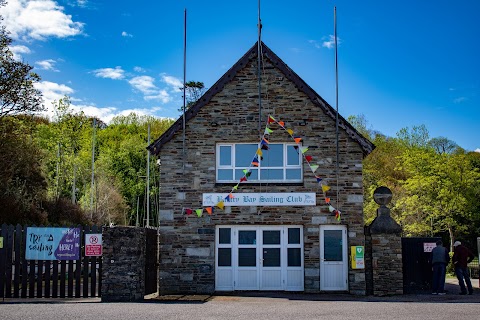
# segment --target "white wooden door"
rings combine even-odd
[[[346,226],[336,225],[325,225],[320,227],[320,289],[324,291],[344,291],[348,289],[347,277],[348,273],[347,246]]]
[[[260,252],[260,290],[283,290],[284,266],[286,263],[285,257],[282,253],[283,249],[283,233],[284,231],[282,227],[262,227],[258,229],[261,241]]]
[[[301,226],[227,226],[217,226],[216,235],[216,265],[215,286],[217,291],[250,290],[271,290],[304,291],[303,230]]]

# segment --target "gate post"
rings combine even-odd
[[[402,257],[401,228],[390,215],[390,209],[385,206],[391,201],[392,195],[391,191],[386,187],[378,187],[374,192],[374,201],[381,206],[377,210],[377,216],[368,228],[371,236],[371,271],[373,286],[373,295],[379,296],[403,294],[403,276]]]
[[[145,272],[146,238],[146,231],[144,228],[132,227],[116,227],[103,227],[102,234],[103,239],[102,286],[102,291],[101,296],[102,302],[118,302],[143,301],[145,294]]]

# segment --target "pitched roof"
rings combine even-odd
[[[232,80],[238,72],[246,66],[249,61],[257,58],[258,50],[258,41],[209,89],[205,93],[196,103],[185,112],[185,123],[194,118],[202,107],[208,104],[215,95],[223,90],[224,86]],[[286,64],[269,48],[262,42],[262,54],[271,61],[274,66],[284,73],[286,77],[296,85],[298,89],[307,95],[314,105],[322,109],[326,115],[336,121],[336,110],[332,107],[306,83]],[[375,147],[369,140],[364,137],[347,121],[339,114],[338,117],[339,123],[339,127],[346,131],[350,138],[357,142],[361,147],[365,156],[372,152]],[[183,129],[183,114],[169,129],[151,144],[147,148],[152,154],[157,155],[164,144],[171,140],[175,134]]]

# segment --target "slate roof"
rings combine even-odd
[[[190,119],[194,118],[202,107],[208,104],[215,95],[223,90],[224,86],[232,80],[238,72],[246,66],[249,61],[257,59],[258,47],[257,41],[211,88],[207,90],[203,96],[191,107],[185,112],[185,121],[187,124]],[[270,49],[263,42],[261,43],[263,56],[270,60],[273,65],[284,73],[286,77],[296,85],[298,89],[307,95],[314,105],[322,109],[324,113],[335,121],[336,119],[336,110],[331,106],[319,95]],[[345,130],[349,136],[361,146],[364,156],[372,152],[375,147],[369,140],[364,137],[346,120],[339,114],[339,129]],[[168,130],[146,148],[154,155],[158,155],[163,145],[170,141],[177,132],[182,130],[183,126],[183,114]]]

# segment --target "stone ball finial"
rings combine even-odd
[[[373,195],[374,200],[377,204],[382,205],[386,205],[390,203],[392,198],[392,193],[390,189],[384,186],[379,186],[381,187],[376,188]]]

